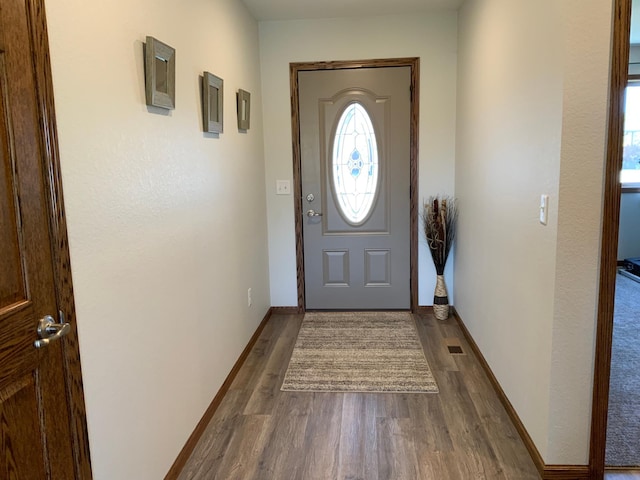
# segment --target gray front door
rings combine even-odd
[[[299,71],[300,133],[304,252],[306,309],[410,309],[410,85],[411,67],[394,67],[309,71]]]

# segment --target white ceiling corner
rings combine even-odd
[[[365,16],[378,16],[396,14],[410,14],[438,10],[457,10],[464,0],[319,0],[242,0],[254,17],[258,20],[279,20],[352,17]]]
[[[378,16],[394,14],[409,14],[437,10],[457,10],[465,0],[319,0],[242,0],[256,20],[279,20],[352,17],[363,16]],[[640,44],[640,0],[632,0],[632,15],[630,43],[636,45]]]

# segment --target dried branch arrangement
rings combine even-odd
[[[428,201],[424,205],[422,215],[425,237],[438,275],[443,275],[447,259],[456,236],[456,224],[458,213],[457,200],[447,196],[431,196]]]

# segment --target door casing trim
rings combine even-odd
[[[608,124],[601,245],[599,290],[597,314],[596,339],[592,404],[589,463],[590,478],[597,479],[603,478],[605,467],[606,438],[614,311],[616,273],[621,191],[619,173],[622,167],[622,145],[624,114],[624,101],[628,75],[628,65],[630,41],[631,0],[615,0],[614,4],[609,97]]]
[[[70,413],[75,474],[76,480],[92,480],[88,435],[79,348],[68,239],[63,196],[52,78],[44,0],[26,0],[27,15],[29,20],[30,40],[33,49],[32,64],[36,89],[39,131],[43,154],[42,165],[45,188],[48,194],[46,207],[49,219],[49,225],[51,236],[51,248],[54,265],[54,277],[57,308],[64,312],[66,321],[71,324],[71,331],[62,341],[64,364],[65,387]]]
[[[411,68],[410,83],[411,94],[410,107],[410,257],[410,311],[415,312],[418,306],[418,264],[417,260],[418,248],[418,151],[419,105],[419,69],[420,59],[416,57],[389,59],[377,59],[353,61],[299,62],[290,63],[290,77],[293,165],[294,210],[295,220],[297,293],[297,313],[305,313],[305,283],[303,233],[303,216],[301,178],[301,162],[299,110],[298,72],[305,71],[395,67],[407,66]]]

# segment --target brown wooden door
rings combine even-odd
[[[70,400],[65,385],[63,339],[52,342],[47,346],[39,349],[34,346],[38,321],[47,314],[58,320],[52,238],[47,184],[46,180],[44,143],[40,132],[42,107],[39,103],[36,63],[30,22],[32,2],[24,0],[3,0],[0,4],[0,480],[75,479]]]

